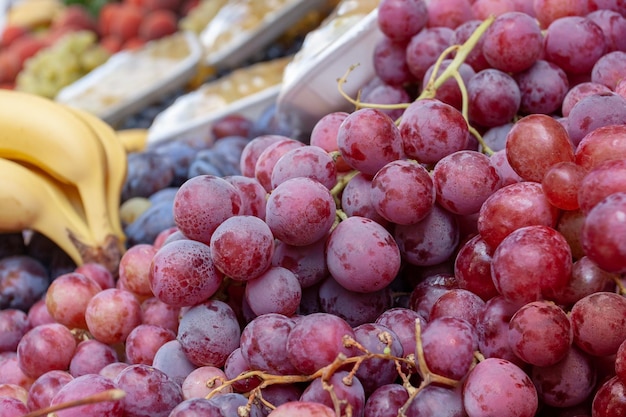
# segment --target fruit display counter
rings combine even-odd
[[[0,193],[0,417],[77,416],[128,417],[421,417],[614,417],[626,414],[626,5],[620,0],[381,0],[269,1],[233,0],[85,2],[68,6],[51,0],[29,0],[40,5],[36,14],[20,1],[9,9],[0,47],[0,170],[5,171]]]

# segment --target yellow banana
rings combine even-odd
[[[125,240],[125,235],[121,225],[120,212],[121,194],[122,188],[126,179],[127,169],[127,158],[126,151],[113,128],[101,119],[93,114],[81,109],[65,106],[85,123],[93,130],[95,136],[99,139],[104,151],[106,158],[106,193],[109,216],[112,228],[118,237],[121,245]],[[84,204],[89,204],[89,202],[84,202]]]
[[[106,156],[100,141],[89,127],[70,111],[51,100],[31,94],[8,90],[0,90],[0,157],[24,162],[36,166],[61,182],[75,185],[83,203],[87,224],[96,242],[103,246],[117,247],[119,243],[110,221],[107,204],[106,185]]]
[[[44,26],[48,26],[65,8],[62,2],[55,0],[29,0],[14,3],[9,9],[7,13],[7,22],[13,25],[25,27],[33,29]]]
[[[0,229],[4,232],[14,232],[30,229],[42,233],[54,242],[69,255],[72,260],[78,265],[95,256],[99,249],[87,225],[66,197],[64,193],[50,178],[11,160],[0,158],[0,174],[3,179],[0,183]]]
[[[147,129],[135,128],[129,129],[124,129],[116,131],[117,136],[123,145],[127,153],[144,151],[147,145],[147,139],[148,133]]]

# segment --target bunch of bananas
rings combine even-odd
[[[68,254],[77,265],[90,261],[99,262],[115,273],[124,249],[125,238],[119,216],[120,195],[126,176],[127,167],[126,150],[114,130],[100,119],[84,111],[69,107],[39,96],[11,90],[0,90],[0,171],[3,177],[0,183],[0,232],[14,232],[24,230],[33,230],[44,234]]]

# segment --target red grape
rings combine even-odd
[[[93,335],[95,339],[107,344],[112,344],[124,342],[131,331],[141,323],[142,317],[141,306],[138,300],[131,292],[119,289],[106,289],[95,295],[89,302],[85,312],[85,316],[89,332]]]
[[[428,20],[427,6],[425,0],[381,0],[378,9],[378,26],[385,36],[396,41],[402,41],[407,40],[417,33],[427,24]]]
[[[57,323],[51,323],[38,326],[28,331],[22,338],[17,347],[17,361],[21,370],[27,375],[32,378],[37,378],[49,371],[56,370],[67,370],[76,347],[76,342],[73,335],[67,327]]]

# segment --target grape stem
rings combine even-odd
[[[33,411],[21,417],[41,417],[62,410],[74,407],[98,403],[108,401],[116,401],[125,397],[126,393],[120,389],[110,389],[79,399],[58,404],[41,409]]]

